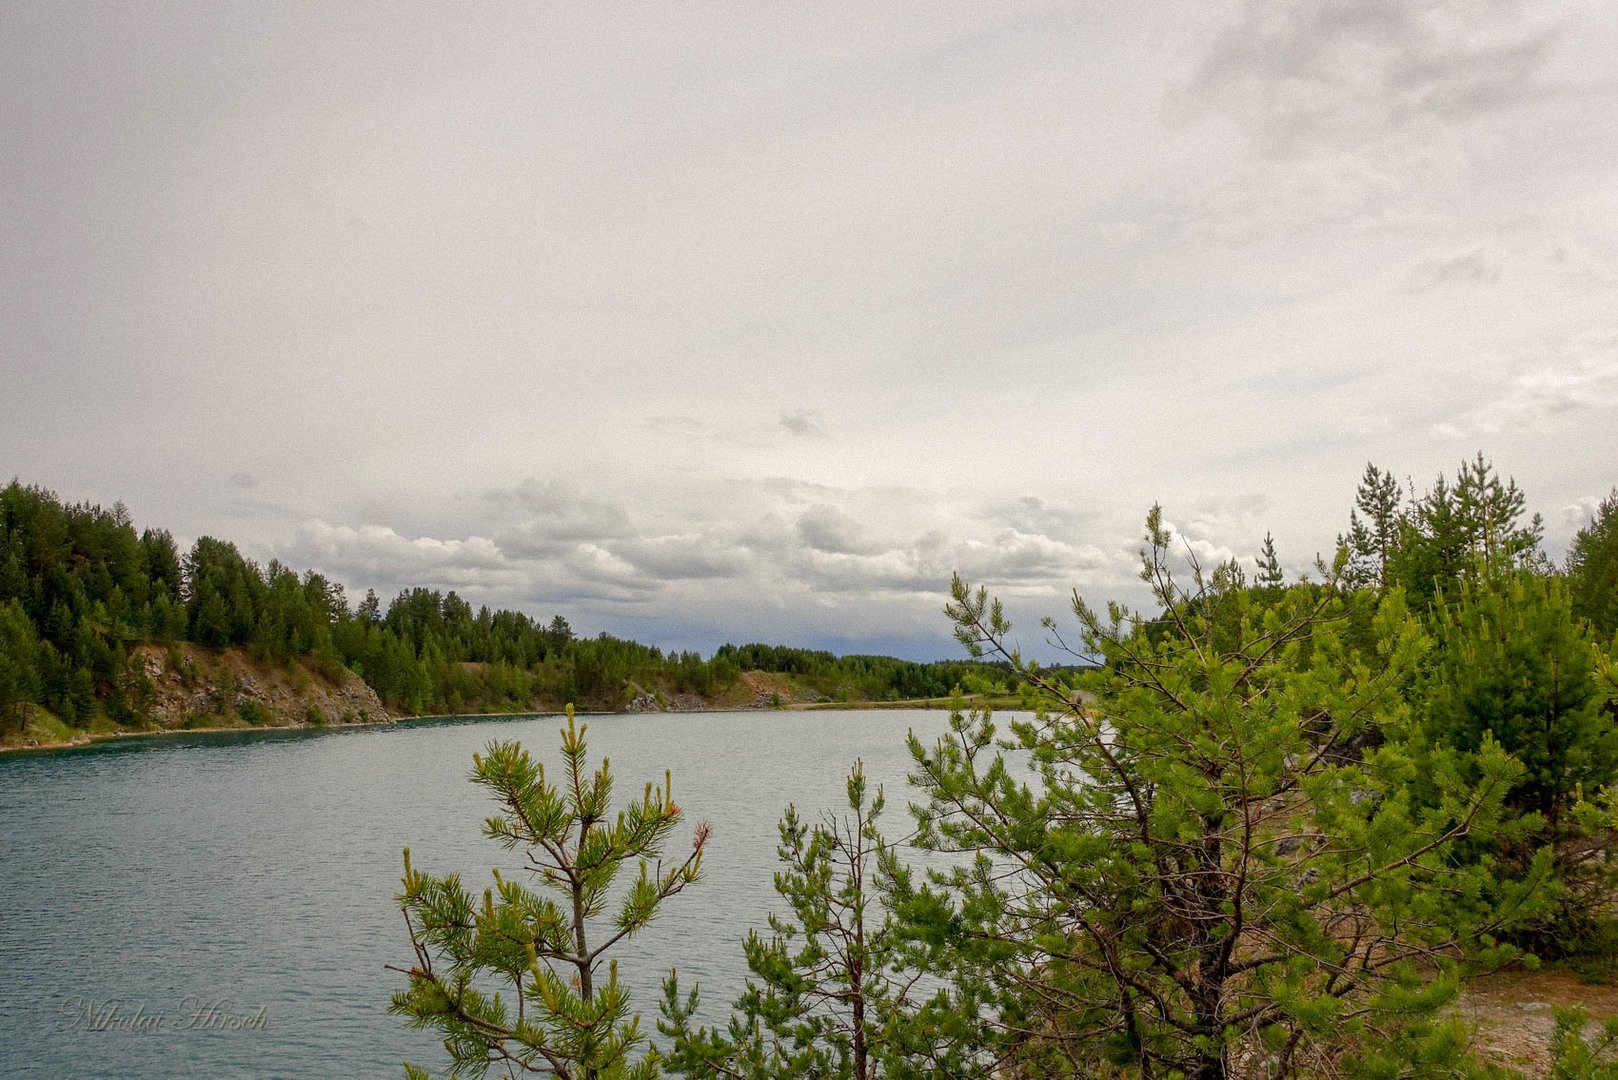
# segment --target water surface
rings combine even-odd
[[[483,887],[493,866],[515,867],[517,859],[480,836],[491,802],[466,779],[472,755],[494,739],[517,739],[559,771],[558,716],[438,721],[312,732],[255,732],[122,740],[77,750],[0,757],[0,1075],[55,1077],[398,1077],[403,1058],[442,1071],[446,1058],[432,1033],[412,1032],[384,1009],[405,978],[383,964],[409,965],[411,953],[397,902],[403,846],[422,870],[460,870],[469,887]],[[591,757],[610,756],[620,804],[672,769],[675,799],[688,816],[669,853],[682,858],[697,820],[714,824],[703,883],[669,900],[659,921],[620,951],[620,969],[651,1029],[660,978],[678,966],[683,986],[700,980],[709,1018],[723,1016],[745,973],[738,942],[772,908],[777,819],[788,801],[810,815],[842,808],[846,771],[857,757],[888,791],[890,837],[909,832],[906,730],[930,741],[948,727],[943,711],[858,711],[612,715],[587,718]]]

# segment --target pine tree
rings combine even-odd
[[[1598,679],[1595,643],[1573,618],[1567,588],[1559,579],[1521,571],[1496,574],[1462,586],[1458,597],[1437,612],[1438,647],[1425,693],[1427,725],[1432,735],[1471,753],[1491,738],[1527,767],[1508,801],[1519,810],[1542,814],[1554,837],[1580,790],[1593,793],[1618,777],[1618,732],[1602,713],[1609,694]]]
[[[1471,554],[1485,565],[1495,567],[1519,565],[1536,552],[1542,536],[1542,521],[1536,514],[1525,525],[1519,524],[1527,503],[1525,497],[1512,478],[1503,483],[1480,451],[1472,462],[1462,462],[1454,490],[1457,513],[1466,536]]]
[[[1512,479],[1502,482],[1480,452],[1472,462],[1462,462],[1453,485],[1441,474],[1430,489],[1400,518],[1398,542],[1385,565],[1385,584],[1403,586],[1411,596],[1427,603],[1483,570],[1542,564],[1539,546],[1544,528],[1538,514],[1522,524],[1526,498]]]
[[[1488,834],[1522,768],[1488,741],[1463,775],[1459,754],[1436,752],[1426,762],[1440,797],[1430,806],[1409,799],[1412,759],[1397,739],[1362,754],[1352,748],[1366,730],[1397,730],[1404,717],[1403,689],[1427,642],[1394,590],[1375,616],[1377,655],[1355,655],[1339,637],[1348,613],[1336,582],[1294,586],[1272,603],[1193,567],[1193,588],[1183,589],[1167,564],[1169,539],[1155,507],[1148,519],[1142,571],[1162,611],[1157,632],[1116,606],[1104,618],[1076,599],[1085,648],[1108,662],[1087,684],[1093,699],[1026,662],[1007,644],[1010,627],[998,603],[956,579],[950,612],[969,651],[1010,662],[1033,687],[1035,718],[1011,722],[1011,743],[1037,770],[1030,784],[1016,779],[987,712],[954,715],[947,739],[911,747],[924,797],[918,839],[927,846],[974,857],[934,891],[932,911],[915,933],[956,943],[951,968],[974,973],[998,995],[989,1016],[1013,1076],[1095,1075],[1125,1067],[1141,1078],[1295,1077],[1338,1068],[1394,1076],[1411,1060],[1452,1061],[1465,1044],[1442,1014],[1469,949],[1536,908],[1549,865],[1543,858],[1521,882],[1495,883],[1486,864],[1456,865],[1453,849],[1465,836]]]
[[[1260,555],[1256,559],[1258,570],[1254,583],[1256,587],[1262,590],[1278,590],[1285,586],[1286,579],[1285,574],[1279,562],[1272,536],[1267,532],[1264,539]]]
[[[1618,1018],[1609,1018],[1600,1025],[1599,1032],[1587,1037],[1588,1015],[1581,1007],[1556,1007],[1553,1012],[1555,1024],[1551,1047],[1553,1062],[1549,1077],[1553,1080],[1618,1080]]]
[[[1615,488],[1600,504],[1591,520],[1576,533],[1568,555],[1566,570],[1575,614],[1589,621],[1600,636],[1609,640],[1618,632],[1618,488]]]
[[[485,834],[508,850],[521,851],[541,892],[498,872],[478,903],[453,873],[441,877],[413,868],[407,848],[401,900],[416,958],[405,972],[410,985],[393,996],[389,1011],[404,1015],[413,1027],[441,1029],[458,1075],[482,1076],[492,1064],[512,1073],[542,1073],[568,1080],[649,1080],[661,1074],[657,1054],[637,1054],[645,1039],[608,951],[647,927],[664,901],[697,881],[709,827],[698,824],[689,855],[665,870],[660,858],[681,816],[667,777],[662,788],[647,784],[642,797],[611,815],[612,781],[606,759],[593,773],[587,764],[586,727],[576,725],[570,706],[561,744],[565,766],[560,784],[547,781],[544,769],[516,742],[493,743],[474,759],[473,781],[489,790],[501,811],[485,822]],[[610,891],[626,863],[640,867],[609,922],[606,917]],[[407,1063],[407,1075],[426,1078],[427,1072]]]
[[[1350,511],[1350,530],[1346,537],[1339,537],[1339,546],[1348,546],[1351,561],[1346,574],[1349,584],[1354,586],[1371,585],[1386,589],[1388,563],[1399,543],[1403,518],[1402,489],[1392,474],[1368,462],[1356,494],[1355,509]]]
[[[1539,845],[1549,845],[1561,894],[1559,906],[1543,924],[1525,928],[1525,939],[1544,951],[1579,952],[1593,943],[1617,876],[1607,863],[1615,824],[1610,813],[1592,801],[1618,778],[1618,731],[1610,721],[1618,690],[1602,673],[1608,662],[1582,622],[1574,618],[1567,588],[1560,578],[1522,570],[1490,572],[1462,585],[1458,597],[1439,606],[1434,621],[1438,645],[1423,685],[1419,727],[1423,738],[1469,755],[1485,745],[1499,745],[1525,767],[1506,800],[1519,817],[1510,843],[1493,846],[1507,875]]]
[[[869,798],[862,766],[857,762],[846,784],[848,815],[809,826],[790,806],[779,826],[781,868],[774,883],[791,914],[769,916],[770,937],[751,932],[742,947],[751,976],[725,1032],[691,1024],[699,1002],[697,989],[682,999],[677,978],[667,979],[659,1029],[673,1041],[666,1060],[669,1072],[702,1080],[793,1080],[875,1080],[879,1078],[974,1075],[975,1045],[946,993],[918,994],[918,956],[900,932],[892,906],[914,895],[911,873],[877,827],[885,803],[881,790]]]

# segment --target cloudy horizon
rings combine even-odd
[[[1480,451],[1524,489],[1555,556],[1618,477],[1618,20],[1598,1],[1223,0],[1208,4],[554,5],[37,4],[0,0],[0,471],[75,501],[125,502],[139,524],[236,541],[248,555],[321,571],[359,595],[423,585],[675,649],[757,640],[931,659],[959,656],[941,612],[952,571],[1002,594],[1025,646],[1072,595],[1136,602],[1139,525],[1154,502],[1202,559],[1254,556],[1266,531],[1295,575],[1334,545],[1368,460],[1423,488]]]

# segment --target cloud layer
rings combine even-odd
[[[425,5],[377,12],[275,3],[225,11],[201,0],[142,7],[0,4],[0,450],[12,473],[76,499],[125,500],[140,519],[317,567],[358,588],[429,584],[599,629],[700,648],[744,636],[951,655],[942,591],[956,569],[1014,596],[1024,626],[1063,608],[1068,590],[1138,599],[1132,557],[1141,516],[1157,501],[1201,555],[1253,554],[1266,529],[1299,571],[1333,543],[1367,459],[1422,482],[1482,449],[1555,521],[1611,489],[1618,319],[1618,26],[1603,0],[1251,0],[1081,8],[1036,3],[662,6]]]

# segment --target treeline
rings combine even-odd
[[[805,685],[831,700],[908,700],[947,697],[954,689],[964,687],[986,691],[1009,688],[1012,682],[1010,665],[963,661],[912,662],[884,656],[852,654],[841,657],[827,651],[756,643],[740,646],[727,644],[716,650],[714,662],[729,662],[734,668],[798,676]]]
[[[145,669],[130,662],[130,648],[139,643],[188,643],[216,649],[241,646],[264,664],[302,664],[334,680],[346,668],[360,675],[392,710],[413,714],[516,711],[575,703],[584,708],[621,709],[636,692],[751,703],[740,674],[751,669],[798,674],[809,694],[850,701],[940,696],[975,673],[971,664],[920,664],[883,657],[836,657],[829,653],[761,645],[725,646],[711,659],[692,651],[671,652],[606,634],[580,638],[560,614],[545,623],[517,611],[474,608],[455,593],[418,588],[402,592],[386,605],[371,591],[352,608],[342,585],[312,571],[298,572],[274,560],[261,566],[228,541],[203,536],[182,556],[168,530],[150,528],[137,532],[124,505],[65,504],[49,491],[14,481],[0,492],[0,733],[24,730],[30,709],[41,707],[71,727],[144,724]],[[975,674],[987,683],[1004,675],[985,668]]]

